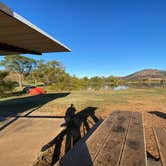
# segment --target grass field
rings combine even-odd
[[[150,154],[156,158],[159,157],[157,148],[156,147],[155,139],[153,133],[152,127],[166,127],[166,89],[160,88],[153,89],[132,89],[116,91],[111,90],[93,91],[76,91],[60,93],[56,92],[48,92],[48,94],[44,96],[38,97],[20,96],[9,98],[4,98],[0,100],[0,104],[1,112],[9,111],[15,113],[13,114],[18,114],[32,109],[37,107],[39,108],[34,110],[36,111],[32,111],[31,115],[45,115],[64,116],[67,108],[71,103],[75,105],[77,111],[81,111],[87,107],[97,107],[96,115],[104,119],[110,115],[112,111],[120,110],[129,111],[136,111],[143,112],[146,138],[146,143],[147,149]]]

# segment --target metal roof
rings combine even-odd
[[[40,54],[48,52],[67,52],[71,51],[70,49],[52,37],[48,34],[31,23],[21,16],[14,12],[9,8],[0,2],[0,55],[21,54]]]

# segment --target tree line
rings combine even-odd
[[[55,60],[51,61],[37,60],[27,57],[19,55],[12,55],[10,56],[5,56],[3,60],[0,61],[0,66],[4,66],[4,70],[0,70],[0,93],[1,95],[7,92],[14,91],[12,90],[16,88],[14,87],[19,87],[20,90],[24,87],[25,83],[30,85],[37,86],[41,85],[41,84],[45,86],[51,90],[83,90],[92,89],[97,90],[101,88],[115,87],[119,85],[128,85],[132,83],[123,80],[113,76],[103,77],[96,76],[94,77],[89,78],[87,77],[79,78],[75,75],[71,75],[65,71],[65,66],[61,63],[60,62]],[[9,74],[10,74],[14,72],[17,76],[17,81],[6,79]],[[133,83],[140,85],[147,83],[149,84],[148,80],[143,79]],[[166,80],[162,80],[161,79],[160,84],[162,87],[166,87]]]
[[[90,78],[87,77],[79,78],[77,76],[68,74],[65,70],[65,68],[63,64],[58,61],[55,60],[51,61],[37,60],[23,56],[19,55],[13,55],[9,56],[5,56],[3,60],[0,63],[1,66],[4,66],[5,70],[0,72],[0,76],[1,80],[4,80],[6,76],[10,73],[16,73],[18,76],[18,83],[20,88],[23,88],[23,82],[28,82],[29,84],[37,86],[39,83],[48,86],[51,90],[51,88],[55,90],[79,90],[91,88],[96,89],[98,89],[106,85],[111,86],[117,86],[121,81],[115,77],[111,76],[107,77],[101,77],[97,76]],[[8,82],[6,79],[5,83],[7,83],[11,84],[13,88],[16,86],[16,83],[8,80]],[[4,81],[0,81],[4,84],[5,86]]]

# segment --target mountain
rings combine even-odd
[[[165,70],[149,69],[145,69],[140,71],[139,71],[129,75],[123,77],[119,77],[123,80],[129,81],[140,80],[144,79],[153,80],[157,80],[166,79],[166,72]]]

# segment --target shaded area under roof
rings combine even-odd
[[[49,35],[19,15],[14,12],[9,8],[0,2],[0,55],[9,55],[21,53],[22,54],[40,54],[48,52],[67,52],[71,51],[71,50]]]

